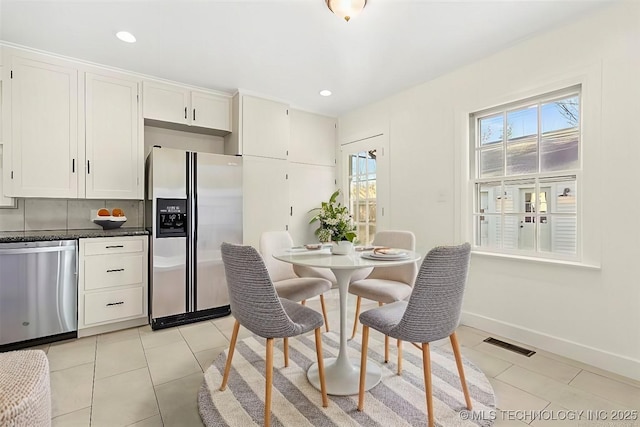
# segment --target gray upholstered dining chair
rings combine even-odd
[[[469,242],[458,246],[447,246],[432,248],[423,261],[408,301],[399,301],[363,312],[359,317],[363,326],[362,351],[358,410],[362,411],[364,407],[364,385],[366,369],[369,327],[398,340],[398,376],[402,371],[402,341],[409,341],[413,343],[421,343],[424,371],[424,378],[429,427],[434,426],[434,414],[432,396],[430,355],[429,343],[449,336],[451,342],[464,395],[467,409],[471,409],[472,405],[467,386],[458,342],[455,331],[460,317],[463,295],[466,283],[470,253]]]
[[[417,270],[416,262],[399,266],[376,268],[364,279],[352,282],[349,286],[349,293],[357,296],[356,307],[353,330],[351,338],[355,337],[357,331],[358,321],[362,298],[376,301],[381,305],[406,299],[411,293]],[[373,242],[374,246],[384,246],[415,251],[415,235],[409,231],[377,231]],[[388,338],[385,338],[385,363],[389,361],[389,347]]]
[[[267,339],[265,368],[266,372],[264,426],[270,425],[272,383],[273,379],[273,347],[275,338],[284,338],[284,352],[285,366],[288,366],[288,338],[300,335],[315,330],[315,337],[323,407],[328,407],[322,351],[321,328],[323,324],[323,317],[316,311],[278,296],[272,283],[262,258],[255,248],[248,246],[233,245],[225,242],[221,246],[230,299],[231,311],[235,318],[235,322],[220,391],[225,390],[230,370],[240,324],[256,335]]]
[[[329,280],[318,277],[300,277],[294,273],[293,265],[275,259],[272,255],[276,252],[293,246],[293,241],[290,235],[287,231],[268,231],[262,233],[260,237],[259,249],[272,281],[279,296],[295,302],[301,302],[303,306],[308,299],[319,295],[326,331],[329,332],[329,326],[327,313],[324,296],[323,294],[331,289],[332,284]]]

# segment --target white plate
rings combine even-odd
[[[405,252],[403,253],[392,255],[386,255],[370,253],[366,253],[361,255],[362,259],[363,258],[374,260],[401,260],[409,258],[409,254]]]
[[[303,247],[293,247],[285,250],[287,251],[285,252],[296,253],[303,252],[307,252],[307,249]]]
[[[393,249],[374,249],[372,253],[373,255],[378,256],[396,256],[407,255],[407,252],[403,250]]]

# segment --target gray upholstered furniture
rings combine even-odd
[[[425,388],[429,426],[434,426],[434,414],[432,396],[429,343],[438,340],[449,337],[452,345],[467,407],[470,411],[472,406],[467,387],[458,343],[455,331],[460,317],[463,295],[466,283],[470,253],[470,245],[466,243],[458,246],[438,247],[431,250],[423,261],[408,301],[399,301],[363,312],[360,316],[360,320],[363,325],[362,352],[358,410],[362,411],[364,407],[364,380],[366,373],[366,368],[369,327],[398,340],[398,376],[402,371],[402,340],[421,344],[423,359]]]
[[[284,365],[288,367],[288,338],[300,335],[315,330],[316,349],[321,385],[322,403],[324,408],[328,406],[328,401],[325,384],[322,351],[321,328],[323,324],[322,315],[311,309],[283,298],[279,298],[260,254],[253,247],[223,243],[221,247],[230,298],[231,312],[236,317],[221,387],[222,392],[226,387],[240,325],[259,336],[267,339],[265,370],[266,379],[264,425],[270,426],[271,398],[273,375],[273,347],[275,338],[284,338]]]
[[[51,400],[49,366],[47,357],[42,350],[27,350],[0,353],[0,426],[51,426]]]
[[[261,233],[259,249],[272,281],[279,296],[295,302],[301,302],[304,306],[306,299],[319,295],[324,319],[325,326],[327,333],[329,330],[329,326],[324,297],[324,293],[332,288],[332,283],[327,279],[316,277],[299,277],[295,273],[292,265],[278,260],[273,257],[274,253],[293,246],[293,242],[290,234],[286,231],[270,231]]]
[[[355,337],[357,331],[358,319],[362,298],[376,301],[381,305],[405,299],[410,295],[417,271],[416,262],[400,266],[376,268],[364,279],[356,281],[352,281],[349,287],[349,293],[357,296],[353,330],[351,338]],[[373,242],[374,246],[382,246],[415,251],[415,235],[409,231],[377,231]],[[389,348],[388,339],[385,339],[385,363],[389,361]]]

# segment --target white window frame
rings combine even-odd
[[[561,89],[544,93],[469,114],[469,152],[468,164],[470,191],[469,229],[471,233],[469,239],[472,244],[474,251],[500,255],[575,262],[580,262],[582,258],[582,217],[580,208],[582,195],[583,167],[584,97],[581,83]],[[527,181],[532,182],[535,194],[541,194],[540,180],[559,178],[562,177],[575,177],[578,200],[575,213],[576,223],[576,254],[565,254],[539,251],[540,227],[536,226],[534,250],[510,249],[502,247],[479,246],[478,242],[480,230],[478,228],[479,204],[477,187],[481,184],[499,182],[503,185],[517,181]],[[541,125],[541,114],[538,115],[537,151],[538,157],[538,172],[529,174],[507,175],[506,134],[501,142],[503,153],[503,175],[480,178],[478,170],[480,162],[480,133],[477,129],[480,119],[501,113],[503,114],[535,104],[539,105],[543,103],[575,96],[579,96],[578,147],[578,157],[577,168],[548,172],[540,172],[540,142],[542,130]],[[558,217],[558,213],[550,213],[544,214],[536,213],[532,215],[524,215],[538,218],[542,216]],[[504,218],[509,215],[504,212],[500,212],[501,223],[504,227]]]

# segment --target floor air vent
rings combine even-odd
[[[490,337],[485,339],[484,338],[484,342],[497,346],[516,353],[529,357],[535,354],[535,351],[534,351],[512,344]]]

